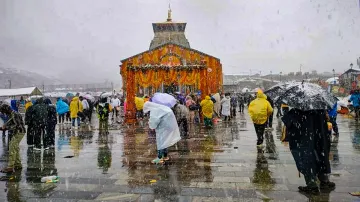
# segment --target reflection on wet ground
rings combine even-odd
[[[0,193],[0,201],[145,201],[289,201],[354,201],[359,199],[348,194],[348,192],[360,191],[360,124],[347,117],[339,117],[340,138],[338,143],[332,143],[330,156],[333,172],[330,179],[337,184],[336,190],[315,196],[299,194],[297,187],[304,184],[303,177],[299,178],[297,170],[287,144],[279,141],[281,130],[281,122],[275,118],[274,123],[274,131],[265,134],[265,147],[258,151],[255,146],[256,137],[250,118],[246,115],[237,117],[236,121],[228,122],[219,122],[215,129],[210,130],[190,124],[190,135],[188,139],[184,139],[169,149],[169,155],[171,159],[167,164],[162,166],[152,165],[151,161],[156,155],[155,136],[142,127],[124,127],[120,129],[109,130],[109,134],[101,133],[95,128],[85,127],[78,131],[67,130],[68,125],[58,126],[56,137],[56,147],[50,150],[38,152],[27,147],[25,137],[21,143],[21,151],[23,170],[8,176],[2,175],[0,185],[4,191]],[[0,162],[2,167],[6,165],[8,156],[6,138],[2,138]],[[60,177],[59,183],[40,183],[41,176],[56,175]]]

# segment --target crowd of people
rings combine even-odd
[[[158,155],[152,162],[157,163],[163,163],[169,160],[167,153],[167,148],[173,145],[181,139],[189,138],[189,127],[193,124],[203,124],[210,130],[219,119],[225,122],[234,121],[238,112],[244,114],[247,105],[250,117],[254,125],[257,140],[256,144],[258,148],[262,147],[264,140],[264,132],[272,130],[272,122],[275,105],[278,110],[277,115],[282,121],[285,127],[285,136],[284,141],[288,141],[290,149],[298,169],[305,176],[306,186],[299,187],[299,191],[310,192],[315,192],[319,190],[316,181],[320,180],[320,188],[332,188],[336,185],[329,181],[328,175],[331,171],[329,161],[330,143],[333,129],[335,137],[339,136],[336,122],[337,110],[336,104],[329,110],[318,110],[302,111],[294,108],[290,109],[285,103],[275,103],[259,89],[255,97],[232,93],[221,94],[217,93],[205,96],[202,100],[200,95],[189,95],[185,96],[181,94],[172,95],[176,100],[175,104],[170,107],[152,102],[152,96],[135,97],[136,117],[141,120],[148,117],[150,132],[154,132],[156,136]],[[10,105],[4,104],[0,106],[1,117],[4,121],[3,129],[9,130],[12,137],[9,144],[9,151],[10,155],[8,166],[1,172],[12,172],[17,169],[21,169],[21,163],[19,153],[19,144],[24,135],[27,134],[27,144],[36,151],[45,150],[55,146],[55,128],[57,124],[62,125],[68,122],[74,130],[79,128],[81,122],[85,124],[91,123],[93,111],[95,111],[99,120],[99,130],[107,132],[110,117],[117,119],[122,105],[126,109],[126,100],[116,97],[101,97],[97,102],[77,94],[71,98],[58,98],[54,105],[49,98],[40,98],[35,101],[27,100],[24,104],[26,112],[24,122],[21,115]],[[349,98],[356,104],[356,97]]]

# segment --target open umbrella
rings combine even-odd
[[[95,101],[95,99],[92,95],[88,94],[84,95],[83,97],[93,102]]]
[[[155,93],[152,98],[152,102],[166,106],[170,107],[171,109],[177,102],[177,100],[172,96],[168,94],[164,93]]]
[[[105,92],[100,95],[101,98],[110,97],[112,96],[112,93],[108,92]]]
[[[269,90],[264,91],[265,94],[273,100],[277,100],[281,94],[285,93],[286,89],[287,91],[287,86],[293,85],[295,83],[291,82],[285,82],[287,83],[282,83],[275,85],[268,89]]]
[[[72,97],[74,97],[74,94],[69,92],[69,93],[66,94],[66,96],[67,98]]]
[[[315,110],[326,110],[332,108],[338,99],[331,94],[326,91],[316,84],[300,82],[296,82],[286,87],[286,91],[284,93],[280,94],[276,101],[277,102],[283,102],[289,105],[290,107],[302,110],[302,111]]]

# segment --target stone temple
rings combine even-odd
[[[173,22],[172,20],[171,13],[171,9],[169,9],[168,13],[168,17],[166,22],[155,23],[151,24],[153,25],[154,37],[152,41],[151,42],[149,50],[152,50],[158,47],[168,43],[172,43],[178,45],[188,48],[190,48],[190,45],[186,37],[185,38],[185,33],[186,23],[177,22]]]

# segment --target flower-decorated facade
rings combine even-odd
[[[186,23],[180,23],[172,22],[171,17],[171,10],[169,10],[168,18],[166,22],[162,23],[153,23],[153,27],[155,35],[150,45],[150,49],[121,61],[120,70],[123,79],[123,86],[127,101],[127,109],[126,118],[127,122],[133,122],[135,118],[135,108],[134,99],[141,89],[151,89],[150,94],[156,92],[161,92],[164,86],[174,85],[192,87],[190,88],[183,88],[186,92],[190,89],[195,92],[201,92],[202,97],[211,93],[219,92],[222,88],[222,66],[219,59],[191,48],[184,34]]]

